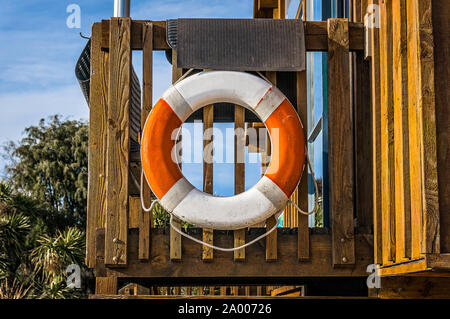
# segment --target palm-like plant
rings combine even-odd
[[[76,264],[81,264],[84,257],[84,233],[77,229],[72,227],[70,227],[63,232],[57,231],[56,236],[52,237],[43,234],[38,240],[38,246],[31,251],[31,260],[34,265],[36,271],[42,273],[42,279],[51,284],[53,284],[62,280],[60,279],[65,277],[64,273],[65,267],[73,263]]]
[[[0,205],[0,279],[8,277],[10,273],[14,271],[20,265],[22,257],[26,249],[26,237],[31,227],[28,218],[20,213],[12,212],[8,212],[6,206]]]
[[[9,284],[7,279],[3,279],[0,283],[0,299],[20,299],[25,298],[28,294],[31,287],[26,288],[23,284],[20,284],[15,278],[12,283],[13,284]]]

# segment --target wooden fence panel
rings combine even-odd
[[[348,21],[344,19],[328,19],[328,34],[329,38],[327,60],[328,105],[329,153],[330,191],[330,205],[332,221],[333,265],[347,265],[355,263],[355,252],[353,214],[353,193],[354,189],[353,168],[353,131],[350,95],[349,52],[349,44]]]

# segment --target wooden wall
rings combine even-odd
[[[374,250],[375,262],[383,266],[395,265],[401,263],[422,260],[431,254],[448,253],[450,246],[449,236],[448,145],[448,1],[414,0],[371,0],[361,2],[366,5],[379,5],[379,27],[369,28],[366,34],[370,36],[368,59],[371,64],[372,133],[373,169]],[[363,11],[371,19],[377,19],[376,6]]]

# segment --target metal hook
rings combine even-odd
[[[88,39],[89,41],[90,37],[86,36],[83,35],[81,31],[80,33],[79,33],[81,38]]]

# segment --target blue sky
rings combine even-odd
[[[113,12],[113,0],[87,0],[75,1],[23,0],[19,1],[3,0],[0,9],[0,39],[3,44],[0,54],[0,145],[9,140],[19,140],[25,127],[36,124],[42,119],[57,113],[71,119],[88,119],[88,108],[75,77],[74,70],[75,64],[86,43],[78,34],[91,35],[91,23],[110,18]],[[162,20],[181,17],[241,18],[251,18],[253,10],[253,0],[131,0],[131,17],[136,19]],[[162,52],[154,52],[154,101],[158,98],[171,83],[171,67]],[[234,186],[234,164],[229,164],[215,165],[214,178],[214,191],[219,195],[233,195]],[[69,13],[65,12],[69,4],[78,4],[81,9],[81,28],[69,29],[65,23]],[[184,173],[197,187],[201,188],[202,165],[189,164],[185,166]],[[247,188],[256,183],[259,178],[259,163],[246,165]],[[134,67],[139,77],[142,72],[141,54],[137,52],[133,56]],[[215,126],[224,129],[232,124],[218,124]],[[0,177],[5,162],[0,158]]]

